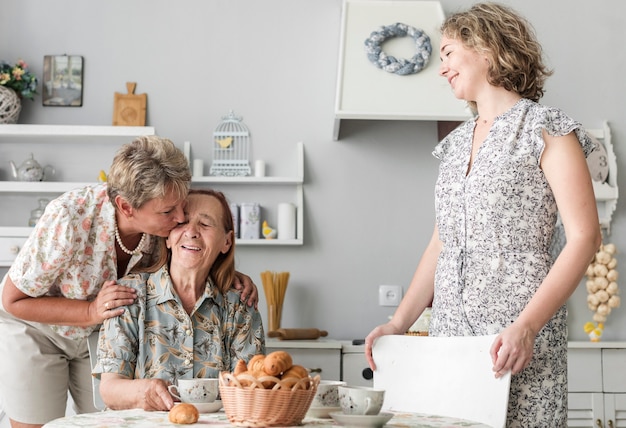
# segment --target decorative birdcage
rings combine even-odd
[[[237,117],[232,110],[227,116],[222,117],[222,122],[218,125],[213,133],[213,159],[210,171],[210,175],[223,176],[246,176],[251,174],[251,169],[249,160],[250,146],[250,137],[248,128],[242,121],[242,117]]]

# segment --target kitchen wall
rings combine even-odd
[[[25,101],[20,123],[107,125],[112,121],[114,92],[126,92],[125,82],[137,82],[136,93],[148,93],[147,125],[156,126],[157,133],[180,144],[190,140],[194,152],[208,159],[213,129],[230,109],[241,115],[252,133],[253,158],[266,159],[270,175],[293,170],[295,141],[305,142],[305,245],[301,247],[239,247],[237,260],[239,269],[252,277],[261,290],[260,308],[265,319],[265,305],[259,273],[267,269],[292,272],[283,315],[283,327],[315,327],[328,330],[333,339],[361,338],[392,314],[394,308],[378,306],[377,292],[379,284],[400,284],[406,288],[433,228],[433,189],[438,163],[430,154],[438,139],[435,122],[371,121],[347,121],[342,125],[340,142],[332,139],[341,10],[341,0],[119,0],[97,1],[69,0],[0,0],[0,58],[10,62],[23,57],[38,76],[42,75],[43,55],[68,54],[84,56],[84,96],[81,108],[43,107],[40,99]],[[534,23],[549,62],[556,72],[548,83],[544,103],[560,107],[590,128],[601,128],[604,120],[610,122],[619,168],[626,167],[626,92],[625,3],[620,0],[590,2],[583,0],[506,0]],[[575,340],[587,340],[581,326],[591,318],[583,285],[570,300],[570,337]],[[623,199],[618,205],[609,240],[618,245],[620,270],[626,275],[626,226]],[[626,340],[626,306],[610,315],[603,340]],[[461,0],[441,0],[447,14],[470,3]],[[617,181],[626,190],[626,168]],[[1,159],[0,168],[7,168],[6,159]]]

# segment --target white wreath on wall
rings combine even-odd
[[[427,66],[432,50],[432,48],[429,36],[421,30],[415,28],[402,23],[397,23],[392,25],[382,26],[371,33],[369,38],[365,39],[365,49],[368,59],[379,68],[388,72],[400,75],[408,75],[417,73]],[[396,37],[411,37],[414,41],[416,52],[412,59],[398,58],[388,55],[383,51],[381,46],[386,40]]]

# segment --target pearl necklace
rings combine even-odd
[[[139,243],[135,249],[131,251],[124,245],[121,239],[118,228],[117,224],[115,224],[115,237],[118,244],[121,250],[125,253],[129,255],[139,255],[143,247],[146,237],[146,233],[143,233]]]

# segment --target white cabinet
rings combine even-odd
[[[626,427],[626,344],[621,342],[592,343],[580,342],[571,342],[568,351],[568,372],[569,384],[568,407],[568,427],[578,427],[611,428]]]
[[[302,365],[309,370],[312,375],[319,374],[322,380],[341,380],[341,358],[342,346],[341,342],[333,340],[280,340],[266,339],[266,354],[280,349],[287,352],[292,356],[294,364]]]

